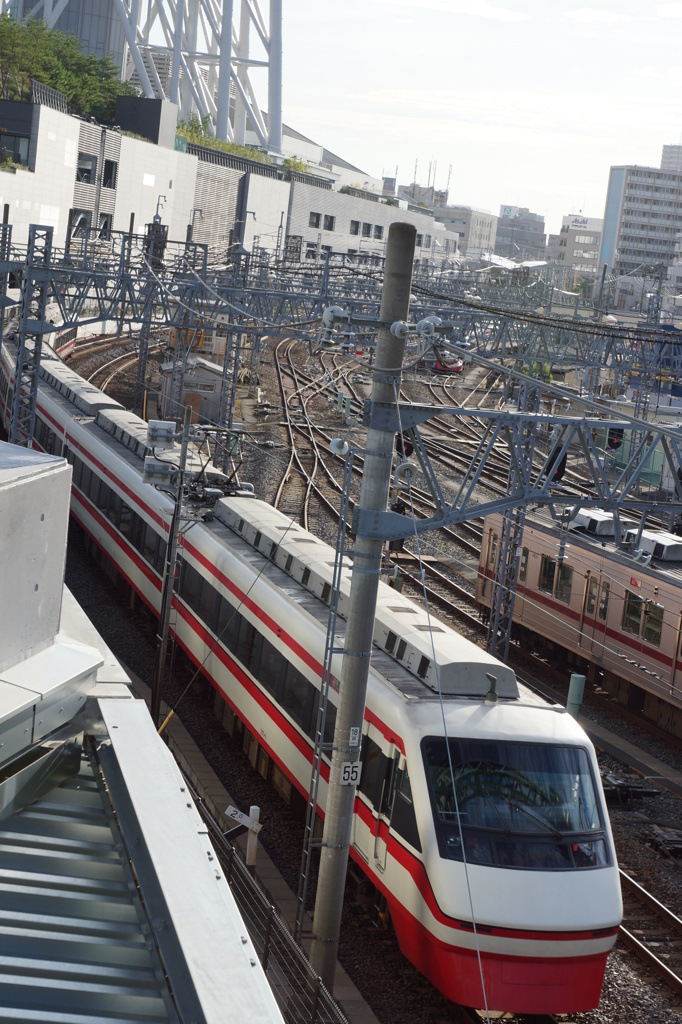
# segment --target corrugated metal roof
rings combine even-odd
[[[0,1019],[57,1024],[107,1024],[111,1022],[178,1021],[172,998],[104,784],[84,752],[79,773],[0,824]]]

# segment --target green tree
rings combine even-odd
[[[284,174],[297,173],[304,173],[309,169],[309,165],[304,160],[297,156],[291,156],[285,158],[282,162],[281,169]]]
[[[65,93],[69,111],[84,116],[93,116],[99,121],[112,123],[115,115],[116,98],[120,95],[134,95],[137,91],[128,83],[120,83],[117,69],[109,54],[101,59],[83,54],[76,37],[48,29],[41,20],[31,19],[25,24],[18,23],[7,15],[0,17],[0,94],[7,99],[30,98],[31,79],[35,79],[45,85]]]

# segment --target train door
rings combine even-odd
[[[582,610],[579,643],[584,650],[598,658],[603,657],[604,642],[610,593],[610,583],[599,574],[587,576]]]
[[[390,825],[395,795],[396,782],[399,774],[400,752],[392,747],[392,757],[388,758],[380,795],[379,802],[375,809],[376,817],[373,854],[375,867],[381,872],[385,870]]]
[[[359,788],[359,795],[366,807],[365,811],[355,815],[353,834],[353,845],[368,864],[373,867],[377,866],[382,870],[381,864],[385,862],[386,853],[385,848],[387,837],[389,818],[389,799],[392,795],[392,786],[396,768],[396,758],[399,754],[392,743],[386,751],[366,733],[364,737],[361,759],[363,765]]]

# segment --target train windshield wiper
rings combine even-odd
[[[513,799],[509,793],[505,793],[505,797],[510,808],[520,812],[535,821],[542,826],[556,838],[560,839],[564,839],[564,834],[547,820],[529,809],[518,803]]]

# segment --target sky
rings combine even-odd
[[[475,206],[498,214],[500,205],[522,206],[544,215],[547,231],[558,232],[563,214],[603,217],[610,165],[628,163],[659,167],[662,145],[682,143],[682,3],[646,0],[598,0],[591,6],[548,0],[283,0],[283,119],[289,125],[374,176],[398,174],[399,183],[416,182],[426,185],[435,162],[435,188],[449,187],[450,202]]]

